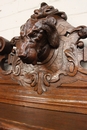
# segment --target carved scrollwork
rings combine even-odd
[[[74,47],[74,43],[73,45],[72,43],[70,48],[65,50],[65,54],[67,57],[68,62],[69,60],[69,69],[67,74],[70,76],[73,76],[77,73],[78,69],[78,63],[77,50],[75,49],[77,49],[75,45]]]
[[[21,85],[26,87],[30,87],[35,90],[39,94],[41,94],[46,91],[50,88],[55,86],[56,87],[61,86],[61,84],[66,83],[74,82],[77,80],[81,80],[81,77],[85,77],[82,79],[86,81],[87,74],[87,70],[83,68],[82,67],[80,63],[84,58],[84,43],[81,39],[87,38],[87,28],[86,26],[82,26],[74,27],[67,22],[67,15],[63,12],[60,11],[52,6],[50,6],[45,3],[41,3],[41,7],[40,8],[35,10],[33,15],[27,20],[25,24],[20,27],[20,36],[14,37],[9,41],[8,41],[2,37],[0,37],[0,61],[2,61],[4,57],[5,58],[7,59],[7,62],[10,66],[9,70],[3,70],[2,68],[2,75],[7,76],[5,75],[10,75],[12,79],[16,81],[21,84]]]

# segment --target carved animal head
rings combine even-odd
[[[56,19],[52,17],[47,18],[43,19],[42,19],[35,23],[33,27],[29,30],[28,35],[27,35],[23,37],[20,36],[18,40],[16,40],[15,44],[17,48],[16,54],[21,58],[23,62],[30,64],[35,64],[38,62],[36,61],[41,61],[45,60],[48,56],[50,52],[51,47],[52,48],[56,48],[55,49],[59,46],[59,36],[57,31],[56,28],[55,23],[56,25]]]

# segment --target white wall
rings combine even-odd
[[[2,36],[8,39],[9,41],[12,37],[17,36],[18,36],[20,31],[20,26],[25,23],[28,18],[29,20],[30,15],[33,13],[34,9],[36,9],[40,7],[40,3],[43,2],[45,2],[49,4],[49,5],[53,5],[54,7],[59,9],[61,11],[65,11],[68,16],[68,22],[72,24],[73,26],[86,25],[87,25],[87,0],[43,0],[45,1],[41,0],[0,0],[0,36]]]

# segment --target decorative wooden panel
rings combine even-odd
[[[2,129],[35,129],[57,129],[58,127],[62,130],[75,129],[82,130],[86,130],[87,128],[85,121],[87,118],[87,75],[87,69],[83,65],[83,61],[86,65],[87,55],[87,49],[84,45],[83,39],[87,38],[87,27],[82,25],[83,26],[74,27],[67,22],[67,16],[65,12],[62,12],[56,9],[52,6],[50,6],[45,3],[41,3],[41,7],[35,10],[33,15],[27,20],[25,24],[20,27],[20,36],[14,37],[9,41],[2,37],[0,37],[0,67],[1,65],[0,72],[0,100],[1,104],[0,109],[0,120]],[[31,111],[35,113],[31,116]],[[37,117],[39,113],[41,117]],[[75,125],[76,126],[71,122],[74,121]],[[10,117],[8,114],[10,111]],[[16,111],[17,115],[14,113]]]

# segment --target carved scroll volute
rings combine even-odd
[[[5,62],[6,59],[8,59],[8,56],[11,52],[13,47],[10,41],[9,41],[8,40],[2,37],[0,37],[0,62],[2,62],[2,60],[3,60],[3,62]],[[1,63],[2,66],[2,63]],[[4,60],[3,59],[4,59]],[[4,63],[3,64],[4,64]]]
[[[2,55],[9,54],[12,50],[13,46],[11,45],[10,41],[9,41],[6,39],[2,37],[0,37],[0,55]]]

